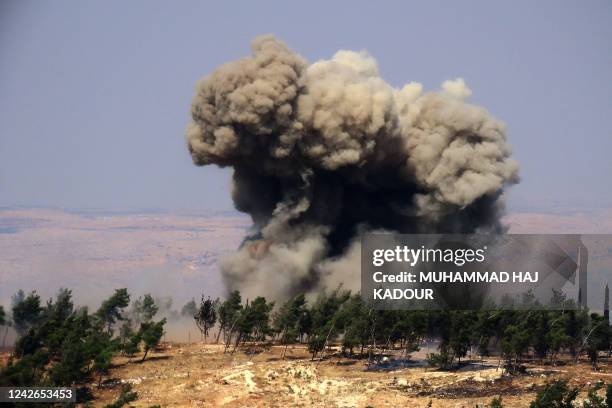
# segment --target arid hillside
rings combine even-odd
[[[112,402],[118,395],[122,383],[130,383],[138,394],[138,399],[131,403],[138,408],[159,405],[163,407],[293,407],[438,407],[442,408],[486,406],[494,396],[502,396],[504,407],[527,407],[536,394],[546,383],[556,379],[568,379],[570,385],[586,388],[600,380],[612,382],[612,365],[607,362],[602,363],[598,372],[584,362],[577,365],[547,366],[529,365],[526,375],[506,376],[498,368],[498,360],[474,361],[456,371],[446,372],[426,367],[421,361],[422,354],[417,354],[411,363],[401,365],[391,355],[369,369],[366,360],[345,358],[331,353],[322,361],[311,361],[307,350],[302,346],[289,347],[286,358],[281,360],[282,347],[253,346],[224,354],[222,345],[208,344],[166,344],[143,363],[136,357],[130,361],[123,357],[116,359],[109,377],[99,390],[93,385],[96,398],[94,405],[99,406]],[[587,394],[584,389],[578,398],[578,407]]]
[[[11,296],[19,289],[36,290],[45,298],[54,295],[60,287],[73,289],[80,304],[96,306],[106,294],[120,287],[128,287],[138,294],[151,293],[157,296],[172,296],[177,308],[192,297],[198,298],[204,290],[210,295],[221,295],[223,286],[218,269],[219,258],[236,249],[244,237],[249,224],[247,218],[234,214],[147,212],[107,212],[85,211],[74,212],[52,209],[17,209],[0,209],[0,304],[9,305]]]

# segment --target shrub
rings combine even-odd
[[[538,393],[535,400],[530,404],[530,408],[574,408],[574,402],[579,392],[579,388],[572,388],[568,387],[567,381],[562,380],[558,380],[548,385]]]
[[[500,395],[499,397],[497,397],[493,398],[489,406],[491,408],[503,408],[502,399]]]
[[[438,368],[443,370],[447,370],[451,369],[454,359],[448,351],[443,351],[439,353],[433,353],[427,354],[427,361],[430,366]]]

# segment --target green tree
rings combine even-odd
[[[497,324],[502,315],[499,311],[493,310],[491,311],[482,311],[478,312],[474,322],[472,340],[478,348],[478,353],[482,356],[489,356],[489,346],[491,342],[491,339],[495,338]]]
[[[549,346],[550,358],[554,365],[557,356],[560,351],[570,343],[570,339],[565,333],[563,326],[559,325],[554,325],[545,336],[545,339]]]
[[[566,381],[559,380],[547,385],[542,391],[538,392],[535,400],[530,404],[530,408],[574,408],[574,402],[579,392],[579,388],[569,388]]]
[[[455,363],[455,359],[459,364],[462,357],[466,356],[471,345],[472,339],[476,334],[479,326],[482,324],[477,313],[465,311],[440,311],[429,314],[432,322],[429,324],[435,328],[434,332],[441,340],[439,348],[440,353],[432,353],[428,355],[428,361],[430,365],[443,369],[452,369]]]
[[[14,359],[10,359],[5,367],[0,370],[0,386],[5,387],[11,386],[16,387],[29,387],[41,384],[44,373],[44,367],[48,360],[48,355],[42,351],[40,351],[35,354],[22,357],[15,361]]]
[[[112,359],[121,349],[121,342],[117,339],[112,338],[106,331],[102,330],[93,325],[91,330],[89,330],[88,334],[85,338],[85,349],[88,354],[88,359],[94,363],[87,368],[98,376],[98,387],[100,387],[102,381],[103,375],[108,374],[111,364]]]
[[[60,349],[60,359],[51,366],[49,373],[49,377],[54,385],[59,386],[70,386],[83,379],[87,375],[90,359],[83,341],[73,336],[68,336]]]
[[[139,352],[140,348],[140,344],[142,341],[142,336],[140,331],[135,332],[131,332],[131,333],[123,345],[122,348],[123,353],[131,359],[135,354]]]
[[[448,348],[442,348],[439,353],[431,353],[427,354],[427,361],[430,366],[438,368],[442,370],[448,370],[452,368],[454,360],[454,356],[448,351]]]
[[[344,333],[342,340],[342,347],[344,352],[348,351],[349,355],[353,355],[355,347],[361,346],[361,353],[363,353],[363,348],[367,345],[371,335],[371,321],[370,317],[371,311],[366,305],[359,294],[354,294],[345,302],[344,302],[334,317],[337,323],[337,329]]]
[[[136,400],[138,398],[138,394],[134,391],[133,392],[131,384],[124,384],[122,387],[121,393],[116,401],[110,404],[105,405],[104,408],[121,408]]]
[[[35,378],[38,383],[60,386],[68,386],[83,382],[88,379],[92,371],[99,373],[104,371],[101,367],[103,359],[111,359],[117,345],[109,333],[104,330],[102,325],[92,323],[98,319],[91,319],[86,308],[74,309],[71,290],[61,289],[56,296],[55,301],[49,300],[40,315],[40,319],[22,336],[18,339],[15,349],[15,353],[21,360],[14,366],[23,370],[22,376]],[[33,366],[27,362],[36,362],[37,366]]]
[[[274,318],[274,328],[277,333],[279,333],[281,344],[285,345],[283,352],[281,357],[284,359],[288,345],[296,341],[300,333],[300,329],[299,324],[300,318],[306,309],[306,303],[304,294],[300,294],[292,298],[282,305],[279,311]]]
[[[13,356],[6,366],[0,369],[0,386],[78,386],[82,388],[96,373],[99,385],[103,375],[108,372],[114,354],[121,349],[120,339],[112,336],[107,329],[106,322],[100,317],[103,313],[89,314],[87,308],[75,308],[72,299],[72,291],[62,288],[54,299],[50,299],[44,307],[40,307],[40,300],[34,292],[27,296],[22,291],[13,297],[13,305],[23,328],[27,327],[18,338]],[[126,302],[107,301],[105,307],[109,304],[120,305]],[[151,333],[146,331],[148,344],[153,342]]]
[[[22,290],[19,290],[16,295],[13,296],[12,315],[13,324],[15,329],[20,336],[24,334],[27,330],[36,324],[42,317],[41,315],[43,310],[41,306],[41,300],[39,295],[34,291],[26,296]]]
[[[235,290],[229,294],[228,298],[219,306],[219,331],[217,335],[216,341],[218,344],[221,333],[223,333],[224,339],[226,343],[226,348],[229,343],[229,334],[233,331],[241,310],[242,308],[242,299],[239,291]]]
[[[341,290],[341,288],[338,288],[329,293],[325,292],[320,293],[316,301],[312,306],[311,311],[312,323],[311,334],[309,340],[309,349],[313,359],[324,349],[328,342],[334,339],[338,332],[337,319],[337,313],[344,302],[348,300],[350,296],[350,292]]]
[[[568,339],[568,343],[567,345],[571,355],[577,360],[584,344],[585,337],[588,333],[590,323],[588,314],[586,310],[579,309],[572,300],[569,304],[569,310],[566,311],[567,316],[565,319],[566,324],[565,331]]]
[[[57,358],[60,352],[60,348],[66,337],[72,325],[76,320],[72,299],[71,291],[64,289],[60,289],[56,297],[56,301],[49,300],[44,309],[33,305],[40,303],[35,297],[24,297],[22,302],[15,305],[15,310],[29,302],[30,306],[22,308],[18,313],[25,315],[31,313],[37,316],[35,319],[29,319],[28,328],[27,332],[21,334],[16,343],[15,348],[15,352],[17,356],[21,356],[29,354],[33,354],[38,350],[44,348],[51,358]],[[23,312],[28,308],[31,312]],[[31,311],[37,309],[36,313]]]
[[[101,386],[103,375],[108,374],[114,354],[114,350],[111,348],[106,348],[95,355],[93,367],[93,371],[98,374],[98,388]]]
[[[533,347],[536,357],[543,361],[547,356],[551,347],[551,330],[549,317],[549,313],[546,311],[536,311],[529,314],[529,318],[527,324],[531,328],[532,334],[530,341]]]
[[[60,322],[65,320],[73,313],[74,309],[74,304],[72,300],[72,291],[64,288],[60,288],[57,294],[54,302],[49,301],[45,310],[45,314],[49,317],[53,318],[55,321]]]
[[[157,322],[146,322],[141,324],[140,337],[144,345],[144,354],[142,360],[143,362],[145,360],[149,351],[157,346],[160,342],[164,332],[164,326],[166,322],[165,318]]]
[[[501,349],[506,358],[507,368],[510,371],[516,371],[519,367],[523,355],[528,349],[531,338],[529,328],[524,326],[521,321],[513,324],[508,325],[504,331],[503,337],[501,340]]]
[[[610,348],[610,331],[609,324],[606,322],[604,317],[593,312],[590,317],[590,323],[589,330],[584,340],[586,351],[593,366],[596,367],[598,359],[599,351],[608,351]]]
[[[246,304],[240,311],[238,315],[235,327],[236,337],[234,351],[239,344],[248,341],[261,341],[273,333],[270,323],[270,315],[274,306],[274,302],[267,302],[264,297],[257,297],[251,302]]]
[[[205,341],[209,333],[209,330],[213,327],[217,319],[216,302],[210,299],[210,296],[205,300],[203,295],[202,297],[200,305],[194,317],[197,326],[203,335],[204,335]]]
[[[448,342],[448,345],[452,351],[452,356],[457,359],[460,364],[460,362],[462,357],[466,356],[469,349],[471,340],[470,337],[473,331],[473,329],[475,314],[467,311],[456,311],[451,314],[452,323],[451,324],[451,331],[450,338]]]
[[[305,337],[307,340],[312,333],[313,323],[311,310],[306,306],[303,311],[298,320],[298,327],[299,339],[301,343]]]
[[[493,398],[489,406],[491,408],[504,408],[502,402],[502,397],[500,396]]]
[[[244,316],[245,319],[250,319],[252,323],[252,329],[249,337],[257,341],[262,341],[266,339],[266,337],[272,335],[273,331],[270,322],[271,313],[274,307],[275,302],[268,302],[265,297],[257,297],[250,303],[250,309]]]
[[[408,358],[411,352],[419,351],[419,344],[421,340],[425,335],[427,326],[426,312],[416,310],[402,311],[397,326],[400,337],[401,344],[405,354]]]
[[[98,349],[92,346],[92,338],[97,332],[92,325],[90,319],[85,310],[79,310],[67,318],[58,328],[56,334],[62,339],[59,343],[53,340],[48,342],[49,346],[48,348],[54,356],[55,363],[51,367],[49,371],[49,377],[52,383],[57,386],[69,386],[82,381],[88,376],[90,362],[93,360]],[[46,331],[41,328],[41,332]]]
[[[129,304],[130,300],[130,296],[128,293],[126,287],[121,289],[117,289],[113,295],[102,303],[96,314],[97,317],[106,328],[107,332],[112,335],[112,327],[116,322],[125,320],[124,310]]]
[[[144,297],[140,297],[132,303],[132,307],[131,314],[134,324],[139,325],[144,322],[150,322],[158,312],[159,308],[156,304],[154,298],[149,294],[145,294]]]

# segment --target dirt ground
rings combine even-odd
[[[285,360],[281,359],[282,347],[263,348],[257,347],[224,354],[220,344],[168,344],[142,362],[121,357],[116,359],[110,377],[104,381],[101,389],[94,387],[95,407],[114,401],[123,383],[131,383],[139,398],[131,405],[138,407],[157,405],[164,407],[380,407],[484,407],[495,396],[501,395],[505,407],[527,407],[537,391],[548,381],[561,378],[569,380],[572,386],[586,387],[599,381],[612,382],[612,364],[604,362],[596,372],[586,362],[577,365],[547,366],[529,365],[527,374],[513,377],[502,375],[502,370],[497,368],[497,360],[475,362],[453,372],[443,372],[415,364],[408,366],[394,366],[393,358],[381,362],[377,370],[367,370],[366,361],[332,356],[322,361],[311,361],[307,350],[302,346],[289,347]],[[584,390],[580,395],[579,400],[587,396]]]

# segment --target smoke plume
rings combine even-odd
[[[339,51],[330,59],[310,64],[272,36],[261,36],[252,41],[252,56],[223,65],[197,83],[186,140],[195,165],[231,166],[234,170],[232,195],[236,208],[252,217],[255,232],[247,238],[239,250],[222,262],[222,272],[228,289],[240,289],[246,296],[263,293],[273,298],[283,298],[299,291],[311,291],[340,284],[355,289],[359,281],[359,233],[370,230],[389,230],[408,233],[462,232],[501,232],[500,216],[503,210],[502,192],[505,186],[518,182],[518,167],[507,144],[504,125],[484,109],[464,102],[472,93],[462,79],[445,81],[440,92],[422,93],[422,85],[412,82],[397,90],[380,78],[376,61],[365,52]]]

